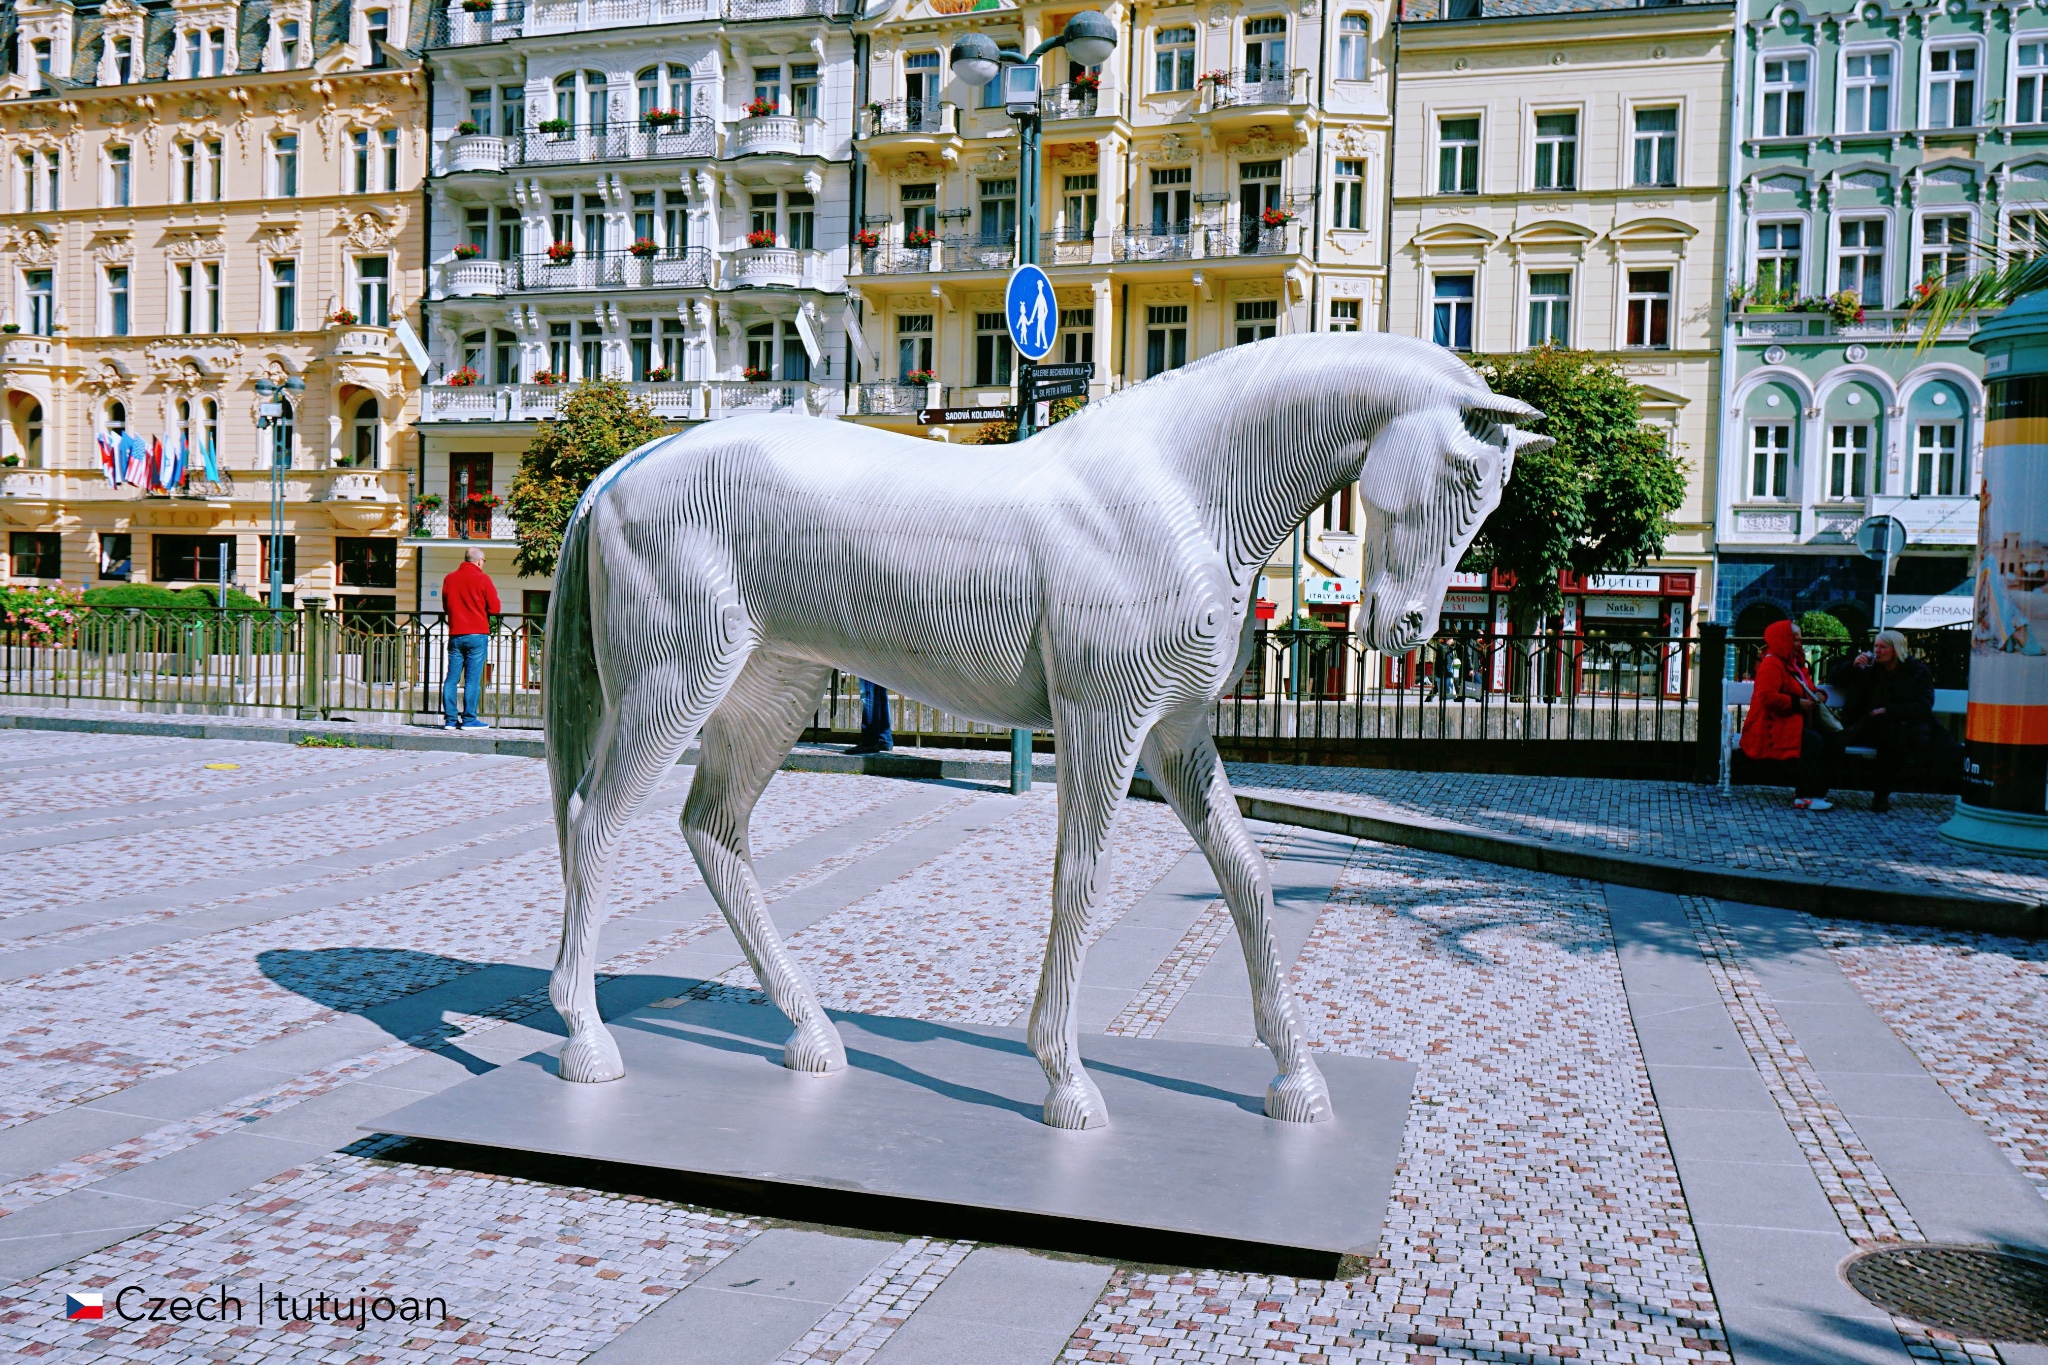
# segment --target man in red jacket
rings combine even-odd
[[[481,568],[485,553],[479,547],[466,550],[464,563],[443,579],[442,594],[448,632],[448,668],[443,690],[445,728],[478,729],[490,727],[477,716],[493,616],[501,614],[500,600],[493,581]]]

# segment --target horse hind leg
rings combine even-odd
[[[569,1081],[600,1082],[621,1078],[625,1070],[615,1040],[604,1025],[596,999],[594,975],[597,936],[607,912],[611,856],[624,829],[720,701],[745,658],[745,649],[728,647],[705,656],[694,668],[672,660],[634,672],[639,660],[619,659],[620,671],[627,672],[605,714],[591,764],[568,807],[567,826],[562,843],[565,908],[560,950],[550,981],[550,998],[570,1033],[558,1061],[558,1075]]]
[[[1240,813],[1215,747],[1197,714],[1164,720],[1145,741],[1144,758],[1148,773],[1203,852],[1230,908],[1250,980],[1257,1036],[1270,1050],[1280,1070],[1266,1091],[1265,1113],[1275,1119],[1308,1123],[1333,1117],[1327,1084],[1301,1036],[1293,1000],[1271,931],[1272,899],[1270,871]]]
[[[770,1000],[795,1026],[784,1048],[784,1065],[791,1070],[822,1073],[845,1068],[845,1047],[807,979],[789,955],[771,919],[751,861],[748,834],[749,818],[758,798],[816,709],[829,675],[825,667],[764,652],[754,654],[704,729],[701,756],[680,824],[706,882]]]

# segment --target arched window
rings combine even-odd
[[[576,74],[570,73],[558,78],[555,83],[555,118],[568,124],[573,129],[578,122],[578,84]]]
[[[1745,405],[1748,427],[1747,477],[1743,491],[1745,501],[1796,501],[1800,496],[1798,439],[1801,407],[1797,396],[1780,384],[1765,384],[1752,394]]]
[[[645,68],[636,75],[637,111],[643,119],[648,113],[665,107],[661,67]]]
[[[44,415],[40,401],[30,400],[23,418],[22,436],[24,465],[31,468],[42,467],[43,457]]]
[[[1363,81],[1369,77],[1369,58],[1370,22],[1366,14],[1353,14],[1341,15],[1338,28],[1338,44],[1335,77],[1339,79]]]
[[[1966,496],[1971,491],[1969,414],[1967,401],[1958,386],[1944,380],[1925,384],[1913,392],[1908,410],[1907,493],[1916,496]]]
[[[1836,388],[1826,399],[1823,430],[1826,446],[1822,496],[1827,501],[1856,502],[1872,494],[1885,493],[1884,478],[1883,402],[1875,390],[1861,383],[1847,383]]]
[[[691,74],[688,68],[672,65],[667,68],[669,85],[668,106],[682,115],[682,127],[688,127],[691,123],[693,104],[693,87]]]
[[[182,443],[188,454],[194,450],[195,432],[193,422],[193,403],[189,400],[181,399],[176,402],[175,434]]]
[[[106,409],[106,429],[110,434],[118,436],[126,432],[126,414],[125,405],[116,399],[108,403]]]
[[[295,415],[292,403],[280,395],[278,400],[281,414],[274,419],[269,430],[271,438],[271,463],[274,468],[291,469],[294,438]]]
[[[191,451],[191,458],[199,462],[202,472],[209,478],[217,467],[219,423],[219,409],[217,401],[210,397],[200,401],[200,429],[198,435],[199,445]],[[208,468],[209,463],[213,464],[213,469]]]
[[[352,466],[359,469],[375,469],[380,467],[383,442],[383,426],[377,401],[373,398],[365,398],[356,408],[353,424],[353,437]]]
[[[601,132],[606,129],[609,119],[609,106],[607,78],[603,72],[587,71],[583,73],[586,120],[592,132]]]

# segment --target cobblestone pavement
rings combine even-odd
[[[1788,790],[1738,786],[1725,795],[1710,786],[1689,783],[1405,772],[1399,770],[1232,763],[1231,778],[1240,792],[1305,796],[1375,815],[1436,818],[1496,832],[1717,866],[1792,873],[1818,880],[1847,879],[2007,897],[2048,904],[2048,865],[2039,859],[1981,853],[1945,841],[1935,832],[1953,813],[1954,797],[1895,795],[1890,814],[1872,813],[1865,793],[1835,793],[1836,809],[1820,814],[1791,810]]]
[[[550,949],[561,897],[541,765],[524,759],[16,731],[0,733],[1,847],[13,848],[1,915],[109,907],[92,924],[0,941],[0,1168],[31,1148],[46,1158],[0,1182],[0,1256],[18,1217],[228,1146],[325,1095],[456,1055],[479,1067],[493,1032],[546,1005],[531,970],[497,1004],[467,1008],[408,1038],[364,1031],[360,1048],[120,1137],[49,1153],[81,1106]],[[1378,1258],[1349,1282],[1124,1265],[1072,1333],[1062,1359],[1099,1361],[1728,1360],[1720,1313],[1635,1033],[1599,886],[1357,842],[1294,969],[1304,1023],[1319,1049],[1413,1061],[1420,1070]],[[762,1230],[760,1218],[389,1160],[389,1140],[346,1140],[252,1176],[230,1194],[0,1287],[0,1351],[68,1361],[541,1362],[576,1360],[616,1337]],[[856,776],[780,773],[752,827],[757,859],[821,836],[832,847],[766,889],[777,899],[953,822],[961,832],[943,851],[828,911],[790,941],[828,1006],[982,1025],[1022,1022],[1041,954],[1056,797]],[[2048,950],[1978,937],[1833,924],[1818,926],[1842,970],[1964,1109],[2048,1194]],[[1691,909],[1702,956],[1853,1237],[1911,1239],[1919,1233],[1742,968],[1741,949],[1703,901]],[[875,1357],[972,1250],[970,1243],[908,1239],[766,1362],[855,1362]],[[1132,802],[1117,825],[1094,932],[1104,932],[1193,849],[1163,806]],[[673,824],[682,791],[672,782],[622,841],[614,914],[666,905],[698,880]],[[132,1284],[163,1294],[228,1290],[246,1303],[241,1322],[65,1322],[62,1296]],[[1228,917],[1207,906],[1111,1029],[1155,1034],[1228,934]],[[477,864],[413,889],[359,893],[350,878],[422,857],[441,831]],[[393,1321],[254,1320],[261,1294],[394,1302]],[[609,953],[602,970],[617,978],[717,929],[709,913]],[[1456,819],[1510,806],[1503,779],[1361,791],[1422,805],[1470,786]],[[306,908],[228,929],[206,927],[220,906],[311,890]],[[172,941],[95,957],[92,937],[141,917]],[[9,975],[9,960],[57,941],[78,959],[60,970]],[[1900,1327],[1915,1354],[1953,1358],[1973,1347]],[[932,799],[915,817],[877,813],[920,790]],[[744,966],[699,990],[750,992]],[[1285,857],[1289,832],[1265,830],[1268,854]],[[225,873],[270,879],[222,890]]]

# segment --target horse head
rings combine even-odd
[[[1413,648],[1434,635],[1450,577],[1488,515],[1498,504],[1518,451],[1547,449],[1553,439],[1518,429],[1512,422],[1540,420],[1542,414],[1528,404],[1493,393],[1460,361],[1456,371],[1441,377],[1449,382],[1427,383],[1423,400],[1410,404],[1376,434],[1361,470],[1359,487],[1365,514],[1362,541],[1362,636],[1367,646],[1394,654]]]

